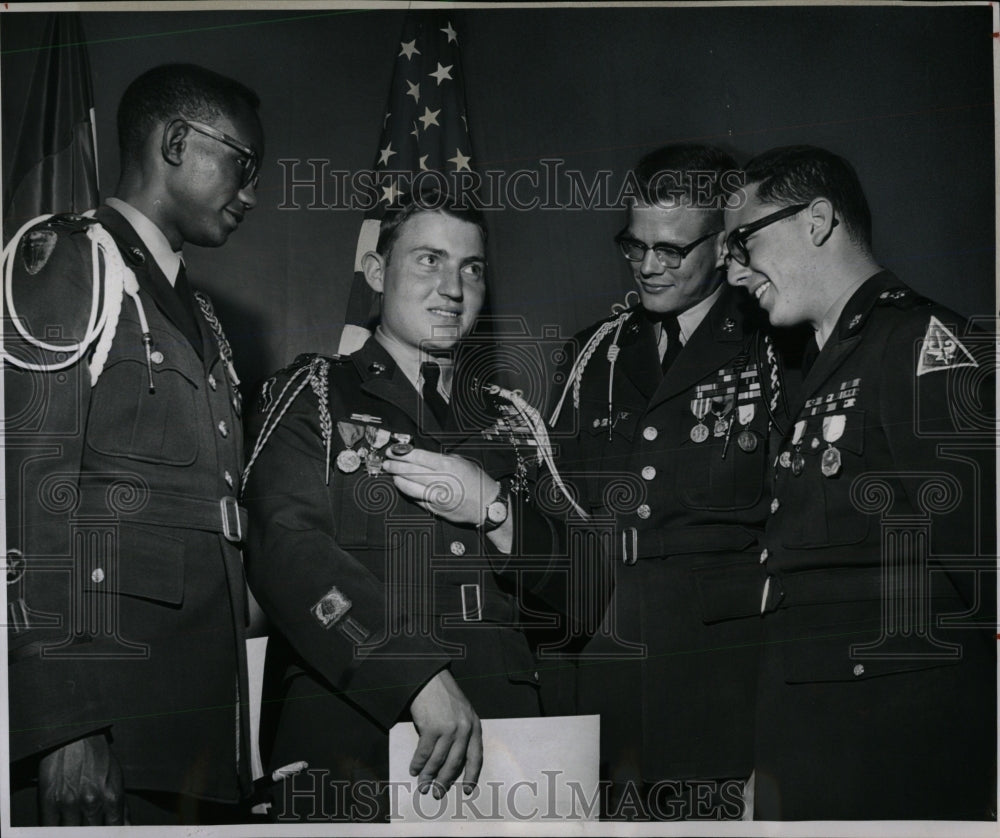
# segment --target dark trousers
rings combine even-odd
[[[240,804],[226,804],[204,800],[185,795],[165,792],[126,791],[126,817],[129,825],[206,825],[239,824],[260,821],[251,816],[249,810]],[[11,825],[15,827],[32,827],[41,825],[37,783],[11,789]]]

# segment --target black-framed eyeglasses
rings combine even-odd
[[[803,203],[785,207],[748,224],[738,227],[728,234],[726,238],[727,257],[735,261],[740,265],[745,267],[749,265],[750,258],[747,243],[750,236],[762,229],[778,221],[792,216],[808,207],[810,203]]]
[[[242,169],[241,189],[252,185],[256,189],[259,179],[260,160],[256,152],[229,135],[211,126],[182,117],[181,121],[197,132],[214,139],[237,151],[241,156],[238,161]]]
[[[652,245],[647,245],[628,234],[628,228],[615,235],[615,241],[626,259],[633,262],[639,262],[644,261],[647,250],[652,250],[663,268],[674,268],[679,267],[685,257],[699,245],[718,234],[722,230],[715,230],[701,237],[685,246],[679,246],[667,243],[656,243]]]

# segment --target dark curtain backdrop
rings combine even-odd
[[[703,140],[727,146],[741,160],[772,146],[804,142],[830,147],[855,163],[872,204],[877,256],[918,290],[968,314],[991,314],[995,309],[994,112],[990,7],[485,9],[457,11],[473,137],[480,170],[535,170],[544,180],[543,157],[584,173],[586,180],[607,169],[615,192],[629,166],[648,149],[672,141]],[[222,250],[188,249],[190,274],[213,295],[234,347],[239,373],[248,387],[301,351],[335,351],[349,290],[361,210],[308,209],[308,193],[296,192],[297,209],[287,208],[280,159],[327,159],[333,171],[368,168],[377,142],[403,11],[275,10],[264,12],[87,12],[83,17],[94,77],[102,198],[113,191],[118,163],[113,113],[129,80],[156,63],[190,60],[236,77],[259,91],[268,146],[257,208]],[[610,241],[624,220],[621,210],[536,208],[489,213],[492,298],[495,314],[524,317],[532,335],[554,325],[566,336],[607,313],[630,287],[629,274]],[[4,172],[5,176],[42,30],[40,15],[5,13],[0,20]]]

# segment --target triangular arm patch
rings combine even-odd
[[[917,377],[927,373],[961,367],[979,367],[978,363],[955,335],[936,316],[931,316],[920,350],[920,355],[916,372]]]

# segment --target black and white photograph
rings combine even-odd
[[[180,2],[3,3],[0,9],[0,139],[3,243],[0,348],[5,655],[0,691],[0,828],[13,836],[58,827],[142,827],[179,835],[997,835],[997,197],[995,92],[1000,20],[996,3],[670,3]]]

